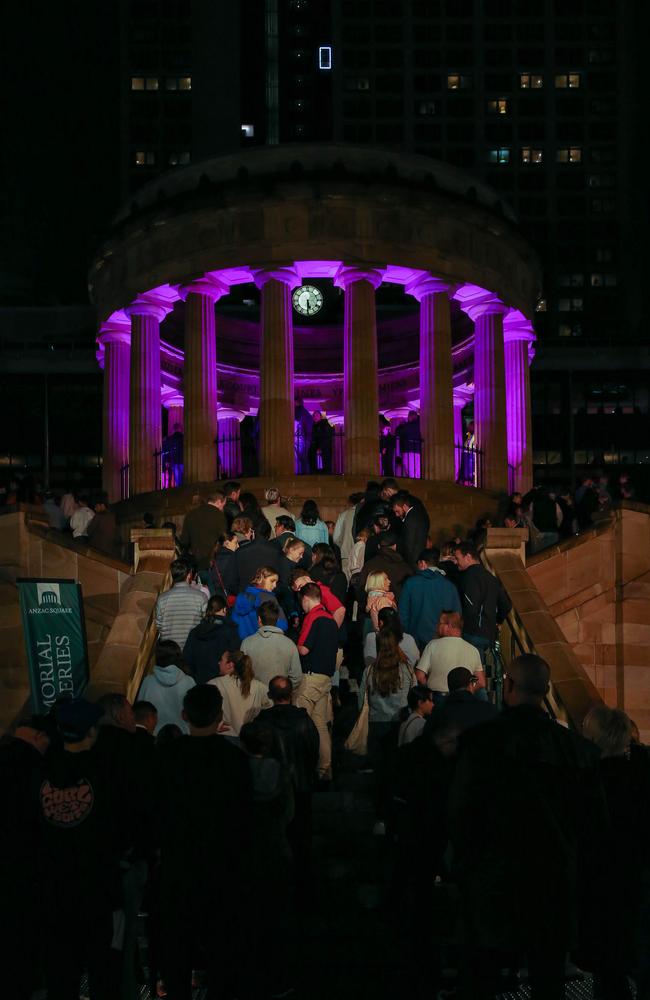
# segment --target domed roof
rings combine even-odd
[[[166,199],[174,199],[203,185],[208,189],[230,183],[276,178],[301,180],[331,177],[363,180],[364,184],[377,183],[403,184],[411,188],[433,190],[459,198],[468,199],[483,207],[500,213],[503,217],[516,224],[517,218],[513,210],[495,191],[466,171],[441,161],[419,155],[397,153],[386,149],[340,143],[301,144],[262,147],[200,161],[185,168],[173,170],[144,185],[118,213],[114,221],[117,225],[138,211],[160,206]]]

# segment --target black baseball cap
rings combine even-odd
[[[104,714],[103,708],[82,698],[79,698],[57,704],[56,711],[57,728],[64,741],[70,743],[81,742]]]

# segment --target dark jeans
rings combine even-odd
[[[368,755],[375,774],[375,804],[377,819],[384,821],[389,820],[390,808],[390,793],[389,770],[391,758],[396,747],[396,738],[400,723],[392,722],[370,722],[368,734]]]
[[[55,905],[50,911],[47,931],[46,976],[48,991],[48,1000],[78,1000],[80,993],[80,981],[84,968],[88,969],[89,985],[90,1000],[113,1000],[121,994],[117,980],[119,973],[119,959],[111,950],[113,927],[112,912],[108,907],[99,909],[93,906],[93,889],[89,886],[87,898],[79,897],[76,905],[68,905],[69,899],[62,905]]]

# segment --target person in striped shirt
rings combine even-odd
[[[205,593],[191,585],[192,573],[191,568],[185,560],[179,559],[172,562],[170,569],[172,581],[172,587],[157,598],[155,618],[160,640],[170,640],[176,642],[182,649],[191,630],[202,620],[207,602]]]

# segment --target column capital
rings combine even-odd
[[[179,287],[178,292],[180,297],[184,302],[190,293],[202,295],[210,299],[215,302],[222,297],[229,294],[230,288],[227,284],[212,278],[203,277]]]
[[[131,337],[130,332],[130,323],[127,317],[122,320],[112,318],[101,324],[99,331],[96,338],[97,343],[104,346],[109,343],[123,343],[129,346]]]
[[[124,308],[124,312],[130,317],[137,316],[151,316],[161,322],[165,317],[173,308],[173,302],[170,298],[157,295],[153,292],[145,292]]]
[[[453,406],[460,409],[464,408],[473,397],[473,391],[466,385],[464,386],[458,386],[453,388]]]
[[[184,406],[184,397],[177,389],[171,386],[167,386],[163,385],[161,388],[161,400],[162,404],[166,409]]]
[[[460,287],[453,296],[459,303],[461,308],[470,318],[474,322],[480,317],[486,315],[503,315],[509,311],[509,307],[493,293],[476,285],[467,284]]]
[[[507,342],[521,340],[532,342],[536,341],[536,337],[532,321],[526,318],[519,310],[511,309],[504,317],[504,341]]]
[[[256,286],[260,289],[271,280],[275,280],[288,286],[290,291],[302,284],[302,279],[296,268],[292,266],[280,266],[256,269],[251,271]]]
[[[378,268],[350,266],[344,264],[339,267],[333,282],[335,286],[346,290],[350,285],[360,281],[368,281],[375,289],[382,283],[383,277],[383,270]]]
[[[433,275],[427,274],[423,274],[418,276],[404,286],[405,293],[412,295],[419,303],[425,295],[435,293],[447,293],[450,288],[450,284]]]

